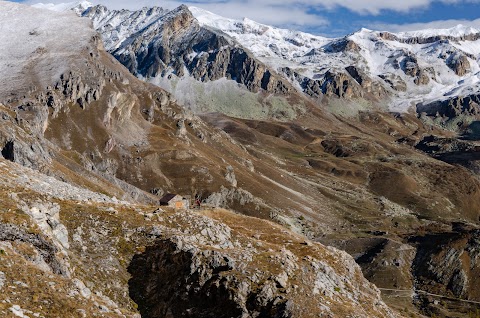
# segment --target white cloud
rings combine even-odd
[[[293,8],[298,8],[302,10],[309,8],[323,9],[330,10],[342,7],[358,13],[371,14],[379,14],[383,10],[391,10],[401,12],[407,12],[413,9],[425,8],[436,2],[440,2],[449,4],[466,3],[480,3],[480,0],[280,0],[282,1],[274,0],[195,0],[195,6],[203,7],[203,5],[214,6],[220,8],[225,5],[235,4],[245,7],[277,7],[279,6]]]
[[[271,5],[263,3],[260,1],[254,5],[246,5],[236,1],[230,1],[232,2],[220,3],[199,3],[194,5],[223,16],[236,19],[241,19],[245,17],[261,23],[272,25],[281,26],[324,26],[328,24],[328,20],[320,16],[308,13],[304,8],[286,5]]]
[[[322,32],[334,26],[335,22],[330,11],[340,8],[347,9],[360,14],[378,15],[385,10],[391,10],[399,12],[409,12],[416,9],[425,9],[437,3],[457,4],[462,3],[480,3],[480,0],[279,0],[161,0],[89,0],[96,4],[101,3],[112,9],[137,9],[142,7],[155,5],[170,9],[178,6],[182,3],[202,8],[223,16],[236,19],[247,17],[261,23],[283,27],[316,30]],[[372,24],[366,26],[375,29],[383,29],[395,31],[402,30],[420,29],[425,26],[434,25],[445,27],[444,22],[448,22],[448,27],[458,24],[456,20],[449,21],[441,21],[424,24],[397,25],[393,24]],[[44,0],[42,1],[57,3],[75,1],[73,0]],[[36,3],[43,0],[26,0],[27,3]],[[472,21],[458,21],[471,26]],[[317,12],[324,12],[324,14],[312,14],[312,8]],[[333,21],[328,21],[325,16],[329,17]]]
[[[267,1],[244,1],[240,0],[224,1],[213,1],[209,0],[189,1],[166,0],[162,1],[154,0],[139,0],[135,1],[125,0],[89,0],[95,4],[102,4],[111,9],[138,9],[144,7],[155,6],[160,6],[168,9],[172,9],[182,4],[190,5],[202,8],[226,17],[236,19],[240,19],[247,17],[258,22],[271,25],[279,26],[304,27],[302,26],[315,27],[320,27],[328,24],[328,20],[318,15],[308,13],[307,7],[300,5],[292,5],[288,1],[279,5],[279,2]],[[71,0],[28,0],[24,3],[31,4],[46,2],[55,4],[73,1]]]
[[[302,10],[308,7],[313,8],[324,8],[328,10],[341,7],[357,12],[364,13],[377,14],[384,10],[391,10],[405,12],[417,8],[426,7],[436,2],[440,2],[449,4],[466,3],[480,3],[480,0],[284,0],[280,1],[276,0],[187,0],[182,3],[189,3],[195,6],[202,7],[210,7],[214,6],[220,10],[232,6],[241,6],[243,10],[248,7],[270,7],[268,8],[281,7],[298,8],[298,10]],[[135,9],[144,6],[150,6],[157,5],[165,7],[171,7],[183,2],[175,0],[139,0],[135,1],[123,0],[92,0],[93,3],[101,3],[113,8],[126,8]],[[59,0],[46,1],[54,3],[68,2],[72,0],[63,1]],[[36,3],[41,2],[38,0],[27,0],[26,3]]]
[[[480,19],[473,20],[452,19],[448,20],[443,20],[433,21],[425,23],[397,24],[372,23],[368,25],[369,28],[374,30],[395,32],[403,32],[420,30],[427,29],[446,29],[454,27],[460,24],[478,29],[480,29]]]

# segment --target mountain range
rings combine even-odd
[[[0,214],[0,289],[7,296],[0,300],[0,311],[3,315],[53,317],[62,316],[145,317],[470,317],[478,312],[480,263],[480,189],[478,157],[479,75],[480,31],[468,27],[400,33],[362,30],[340,38],[329,38],[263,25],[247,19],[239,21],[227,19],[198,8],[183,6],[170,10],[154,7],[136,11],[114,10],[84,1],[58,5],[38,4],[33,7],[2,1],[0,7],[0,104],[2,124],[0,130],[3,207]],[[202,200],[202,209],[179,212],[157,204],[167,192]],[[23,264],[16,272],[12,264]]]
[[[171,11],[155,8],[145,8],[139,11],[111,11],[103,6],[91,6],[87,2],[75,6],[77,12],[92,19],[94,26],[102,35],[107,49],[133,73],[181,95],[183,86],[178,87],[171,82],[185,82],[190,79],[216,81],[224,78],[245,85],[251,92],[257,92],[259,88],[272,93],[298,91],[318,101],[325,96],[333,96],[368,100],[371,105],[394,111],[404,112],[413,107],[432,116],[441,106],[461,97],[468,97],[474,101],[478,91],[478,74],[479,30],[461,25],[451,29],[418,31],[395,34],[364,29],[341,38],[326,38],[300,32],[275,28],[246,19],[239,21],[227,19],[198,8],[183,6]],[[250,56],[257,61],[250,72],[254,76],[248,79],[248,74],[235,74],[236,67],[232,63],[248,63]],[[179,23],[170,31],[179,33],[166,35],[160,29],[170,29],[171,23]],[[197,102],[186,99],[185,103],[198,105],[198,97],[191,97]],[[167,83],[161,83],[165,77],[171,77]],[[177,42],[169,42],[173,35]]]

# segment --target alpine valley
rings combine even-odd
[[[86,2],[26,5],[0,0],[0,278],[0,317],[14,317],[257,318],[266,317],[480,317],[480,30],[467,27],[395,33],[363,29],[340,38],[328,38],[256,23],[250,19],[231,20],[194,7],[181,6],[170,11],[156,6],[135,11],[113,10]],[[191,205],[160,205],[160,199],[182,197]]]

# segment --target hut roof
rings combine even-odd
[[[167,194],[163,196],[160,200],[160,203],[168,203],[174,198],[178,195],[177,194],[167,193]]]

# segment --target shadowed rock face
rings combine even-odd
[[[462,96],[435,102],[429,104],[421,105],[417,106],[417,113],[424,113],[428,116],[435,117],[446,117],[449,119],[453,119],[458,116],[463,115],[472,116],[473,118],[477,117],[480,113],[480,99],[478,95],[472,95],[463,97]]]
[[[154,247],[149,247],[144,254],[136,255],[129,266],[129,271],[133,278],[129,281],[131,298],[138,304],[142,317],[149,318],[172,317],[240,317],[243,310],[234,302],[235,292],[233,288],[234,282],[221,278],[220,274],[233,268],[227,264],[228,259],[223,258],[220,253],[212,253],[210,263],[205,263],[196,252],[178,251],[176,245],[168,240],[159,243]],[[196,275],[192,275],[192,270],[198,271]],[[203,286],[199,285],[202,282],[206,282]],[[197,266],[202,268],[193,268]]]
[[[1,153],[3,157],[4,158],[11,161],[15,161],[14,148],[14,142],[12,141],[7,141],[2,150]]]
[[[225,34],[218,33],[200,26],[186,6],[181,6],[175,10],[161,16],[159,20],[138,33],[133,35],[111,53],[134,74],[147,78],[167,75],[172,72],[179,77],[185,75],[185,68],[196,79],[200,81],[212,81],[226,77],[246,86],[251,92],[257,92],[261,89],[271,93],[287,93],[291,88],[287,82],[281,79],[248,52],[237,46]],[[202,52],[204,53],[193,58],[189,56],[195,52]]]
[[[448,233],[430,234],[412,239],[412,242],[418,246],[417,254],[413,263],[413,271],[416,278],[415,284],[415,288],[430,293],[450,296],[450,297],[480,302],[480,293],[478,287],[477,279],[480,274],[480,230],[472,230],[462,224],[455,224],[452,232]],[[465,303],[462,309],[458,303],[446,301],[443,309],[452,313],[459,312],[475,312],[479,306],[474,303]],[[426,313],[443,316],[446,314],[427,301],[422,304]],[[425,301],[429,295],[421,295],[421,300]]]

